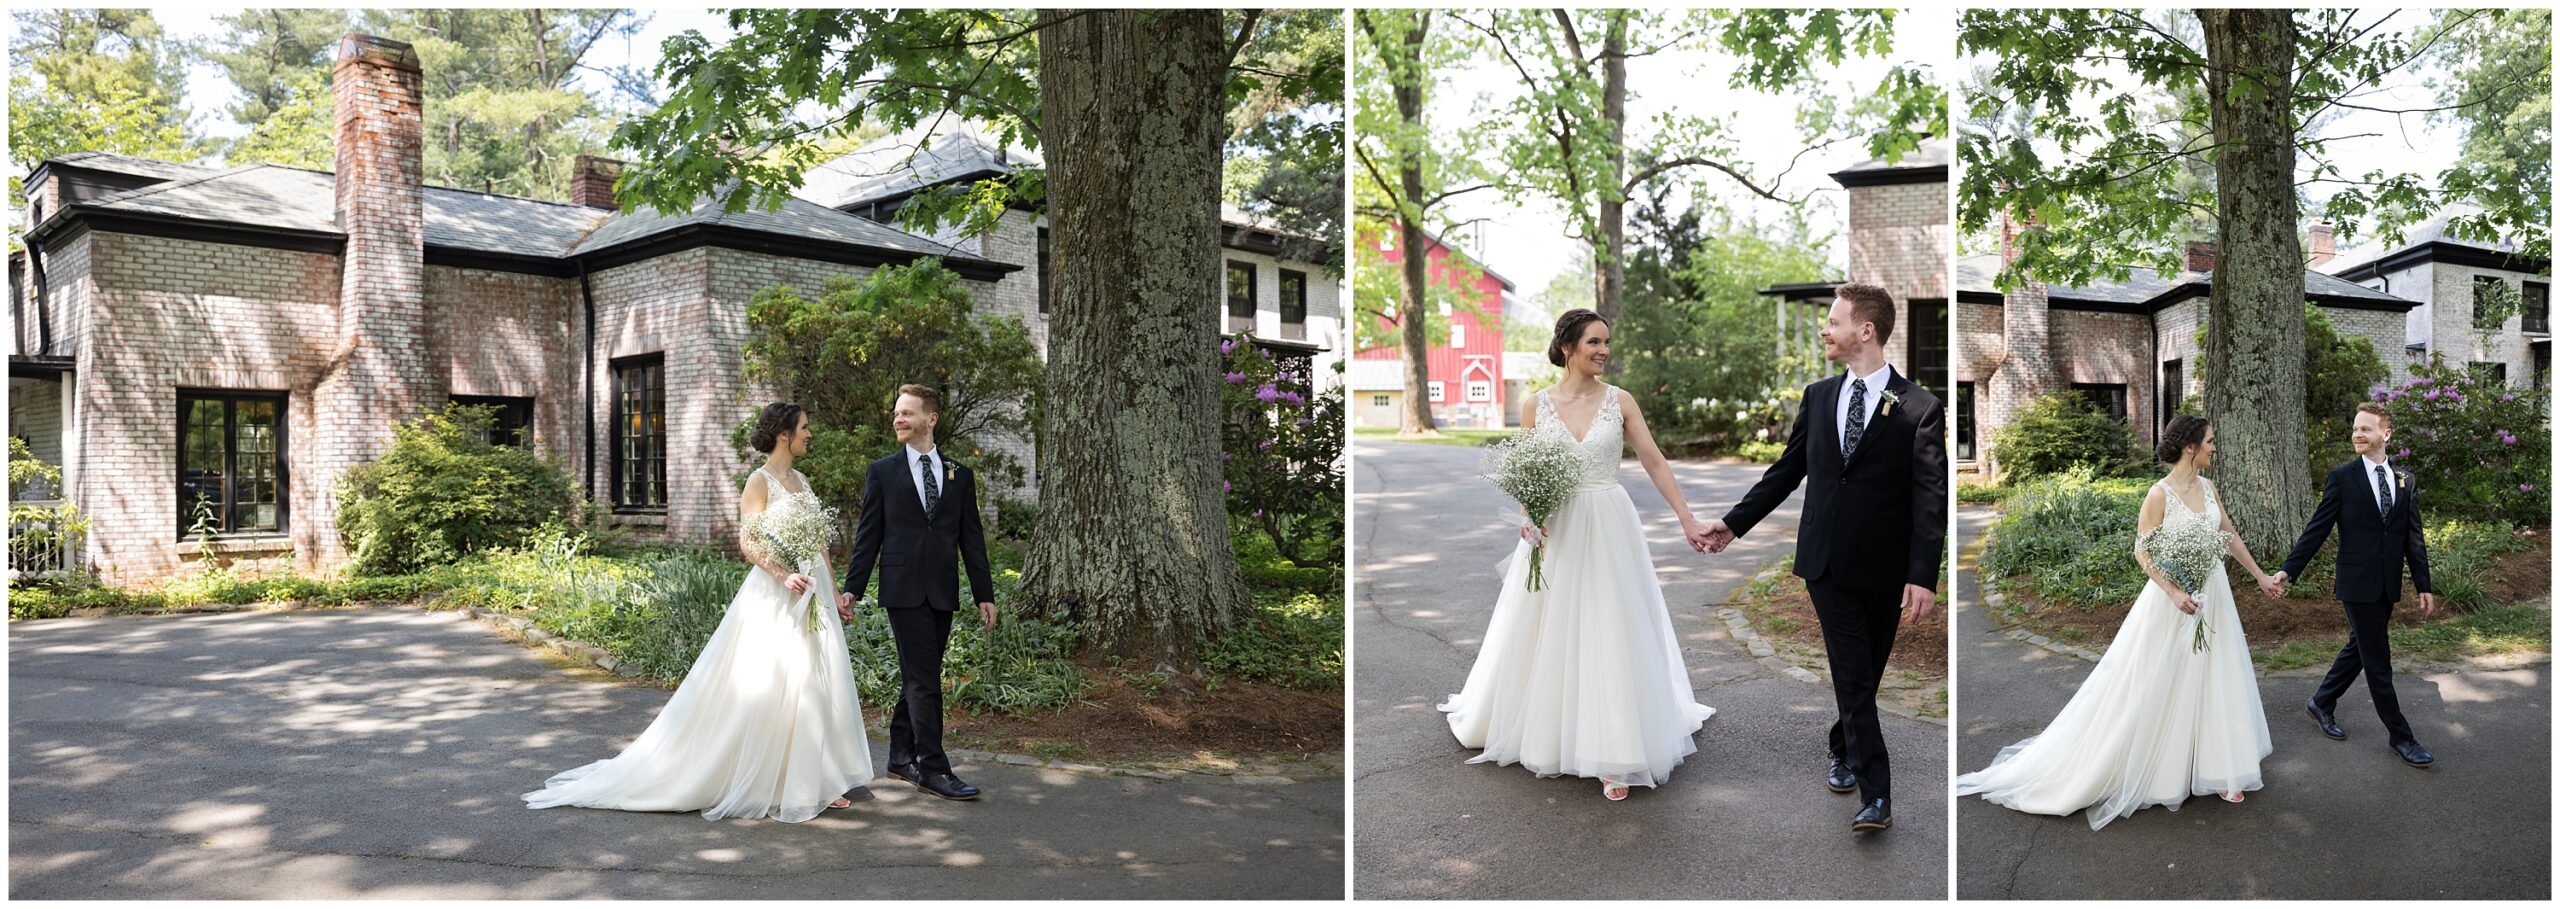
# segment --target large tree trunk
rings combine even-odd
[[[1398,174],[1400,199],[1413,208],[1400,218],[1397,226],[1403,282],[1399,313],[1406,404],[1400,419],[1399,436],[1436,436],[1436,422],[1428,396],[1428,362],[1427,301],[1430,240],[1420,222],[1424,185],[1419,155],[1400,155]],[[1395,50],[1404,58],[1397,70],[1411,76],[1408,83],[1393,86],[1399,116],[1411,134],[1421,134],[1425,112],[1424,86],[1430,77],[1420,62],[1429,24],[1428,13],[1414,16]]]
[[[1072,14],[1042,10],[1039,72],[1053,242],[1053,308],[1039,480],[1041,512],[1021,589],[1027,607],[1062,610],[1084,622],[1091,646],[1188,671],[1204,639],[1234,625],[1250,606],[1232,550],[1221,486],[1219,192],[1229,51],[1218,10],[1095,10]]]
[[[1626,47],[1629,10],[1604,11],[1607,23],[1601,52],[1602,74],[1602,120],[1606,125],[1606,144],[1609,167],[1604,184],[1595,188],[1598,194],[1599,254],[1595,263],[1596,312],[1613,324],[1619,322],[1625,278],[1625,207],[1623,193],[1627,178],[1624,140],[1627,96]],[[1620,371],[1620,359],[1612,358],[1607,368],[1611,375]]]
[[[2314,504],[2306,460],[2304,278],[2294,182],[2295,133],[2291,110],[2297,37],[2291,11],[2278,9],[2198,10],[2211,64],[2208,87],[2215,138],[2219,251],[2208,304],[2205,357],[2214,372],[2203,403],[2217,431],[2216,473],[2234,524],[2256,553],[2280,553],[2310,514]]]

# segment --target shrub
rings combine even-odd
[[[1213,680],[1224,678],[1265,681],[1297,689],[1324,689],[1340,686],[1343,680],[1344,612],[1339,592],[1271,593],[1257,590],[1255,613],[1225,634],[1209,643],[1203,655],[1203,666]]]
[[[1262,531],[1283,558],[1301,567],[1339,566],[1343,558],[1344,399],[1340,381],[1324,393],[1315,391],[1311,360],[1301,357],[1276,357],[1243,334],[1220,342],[1226,370],[1222,387],[1222,454],[1226,506],[1231,518]]]
[[[2132,556],[2141,505],[2149,484],[2146,480],[2096,478],[2086,465],[2014,487],[1980,559],[1985,575],[2019,579],[2042,600],[2088,609],[2129,604],[2147,579]]]
[[[2527,525],[2547,523],[2550,484],[2548,410],[2548,391],[2511,387],[2434,359],[2413,368],[2414,377],[2401,387],[2373,386],[2370,395],[2392,413],[2391,456],[2397,467],[2411,472],[2421,495],[2421,507],[2429,517],[2460,517]]]
[[[899,385],[911,383],[934,387],[943,395],[935,442],[946,455],[969,465],[978,475],[983,496],[1018,486],[1025,472],[998,442],[1030,439],[1044,374],[1039,352],[1020,317],[977,313],[974,297],[956,274],[928,259],[913,264],[882,267],[863,279],[832,278],[817,299],[806,298],[789,285],[761,291],[747,306],[748,338],[743,354],[745,379],[805,408],[814,434],[801,466],[821,500],[841,505],[854,520],[866,464],[893,452],[898,444],[889,423]],[[753,461],[762,459],[746,444],[757,414],[748,408],[731,436],[738,451]]]
[[[2060,474],[2079,465],[2101,474],[2125,470],[2138,463],[2132,427],[2098,409],[2086,396],[2074,391],[2061,391],[2037,397],[1994,437],[1993,453],[2006,482]]]
[[[454,562],[476,552],[516,545],[534,528],[571,513],[577,502],[570,474],[526,449],[492,444],[485,438],[494,418],[494,407],[449,406],[399,426],[390,449],[377,461],[350,470],[340,482],[338,528],[352,550],[352,568],[362,575],[400,574]]]
[[[9,438],[8,487],[11,504],[9,508],[8,568],[21,573],[16,577],[32,580],[49,566],[70,566],[83,544],[90,522],[69,502],[50,505],[18,504],[30,498],[60,496],[63,478],[59,467],[35,458],[25,439],[13,436]]]
[[[2450,520],[2432,522],[2427,532],[2430,573],[2435,595],[2448,607],[2457,612],[2477,612],[2502,605],[2489,595],[2481,577],[2497,555],[2531,548],[2530,540],[2502,522]]]

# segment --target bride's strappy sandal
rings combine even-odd
[[[1611,801],[1624,801],[1629,795],[1632,789],[1624,784],[1612,782],[1603,777],[1602,782],[1604,797]]]
[[[839,809],[850,808],[854,803],[848,798],[840,797],[826,807],[830,809]]]
[[[2237,804],[2245,801],[2245,793],[2237,790],[2233,790],[2220,793],[2219,797],[2226,802]]]

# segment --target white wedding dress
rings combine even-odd
[[[562,772],[522,798],[534,809],[566,805],[634,811],[699,811],[706,819],[769,817],[795,823],[817,816],[832,800],[873,779],[873,767],[840,620],[836,613],[831,568],[822,562],[812,574],[820,624],[814,632],[804,629],[806,603],[767,571],[751,568],[720,623],[670,700],[641,735],[616,757]],[[819,502],[796,470],[799,491],[787,490],[761,469],[748,481],[767,483],[769,509],[814,508]]]
[[[2003,748],[1988,768],[1958,777],[1955,791],[2029,813],[2066,815],[2085,808],[2092,830],[2153,804],[2175,810],[2185,798],[2261,788],[2260,761],[2273,750],[2249,651],[2237,614],[2226,568],[2219,559],[2199,597],[2198,616],[2180,613],[2163,587],[2148,581],[2098,665],[2043,733]],[[2163,485],[2167,501],[2163,523],[2185,521],[2220,527],[2223,512],[2210,481],[2204,481],[2205,509],[2200,514]],[[2209,622],[2208,650],[2196,653],[2193,644],[2197,621]]]
[[[1542,591],[1526,589],[1531,544],[1521,541],[1510,560],[1482,645],[1462,691],[1439,706],[1460,744],[1483,751],[1468,762],[1518,763],[1541,776],[1593,777],[1631,786],[1656,786],[1696,747],[1692,737],[1714,710],[1697,702],[1673,631],[1641,523],[1629,496],[1617,481],[1623,426],[1616,388],[1609,389],[1584,439],[1573,440],[1545,392],[1539,392],[1536,433],[1553,433],[1576,445],[1582,483],[1549,518]]]

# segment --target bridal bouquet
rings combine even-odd
[[[1502,492],[1521,504],[1530,521],[1541,528],[1578,484],[1579,468],[1572,446],[1554,434],[1523,433],[1489,446],[1483,456],[1479,470]],[[1544,589],[1542,569],[1543,540],[1532,550],[1527,588],[1533,591]]]
[[[790,507],[768,509],[752,517],[750,530],[769,552],[803,574],[813,574],[812,570],[823,558],[826,550],[840,538],[840,515],[836,509],[819,502],[809,501]],[[805,630],[814,633],[820,623],[817,590],[813,587],[802,599]]]
[[[2171,580],[2192,595],[2200,596],[2203,588],[2228,552],[2228,535],[2216,526],[2199,521],[2165,522],[2138,540],[2138,547],[2150,555],[2153,563]],[[2200,652],[2207,650],[2209,629],[2204,615],[2198,614],[2192,650]]]

